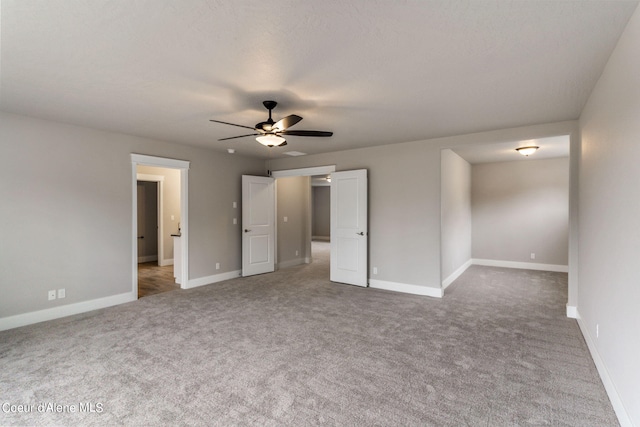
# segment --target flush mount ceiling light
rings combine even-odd
[[[519,153],[525,156],[528,156],[536,152],[539,147],[537,146],[527,146],[525,147],[521,147],[516,149]]]
[[[258,136],[256,139],[258,142],[268,147],[280,146],[281,145],[286,142],[285,138],[272,134],[266,134],[268,135]]]

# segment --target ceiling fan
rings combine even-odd
[[[255,127],[246,126],[212,119],[209,121],[255,130],[255,133],[219,139],[219,141],[241,138],[249,136],[257,136],[256,140],[260,143],[268,147],[281,146],[287,145],[286,139],[282,135],[306,136],[317,137],[329,137],[333,135],[333,132],[308,130],[289,130],[287,129],[303,119],[296,114],[287,116],[276,122],[272,118],[272,111],[277,105],[277,101],[263,101],[263,106],[269,110],[269,118],[265,121],[256,124]]]

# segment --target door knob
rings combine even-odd
[[[358,232],[355,234],[359,235],[364,236],[364,232]]]
[[[244,229],[245,234],[246,233],[252,231],[249,229]]]
[[[144,239],[144,236],[138,236],[139,239]]]

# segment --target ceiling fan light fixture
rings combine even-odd
[[[285,138],[281,137],[280,136],[271,134],[267,134],[267,135],[258,136],[256,139],[259,143],[268,147],[279,146],[283,144],[286,141]]]
[[[272,111],[277,105],[277,101],[264,101],[263,104],[269,111],[269,120],[258,123],[253,127],[212,119],[209,121],[253,130],[251,134],[220,138],[219,141],[224,141],[252,136],[257,136],[256,141],[265,146],[270,147],[282,147],[287,145],[287,140],[280,135],[291,135],[307,137],[331,137],[334,132],[327,131],[305,130],[289,130],[289,128],[302,120],[302,117],[294,114],[289,115],[275,122],[272,118]]]
[[[519,152],[519,153],[525,156],[528,156],[536,152],[539,147],[537,146],[527,146],[525,147],[520,147],[515,150]]]

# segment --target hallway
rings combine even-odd
[[[138,298],[170,291],[180,289],[180,285],[176,283],[173,274],[173,266],[158,266],[156,261],[151,262],[141,263],[138,264]]]

